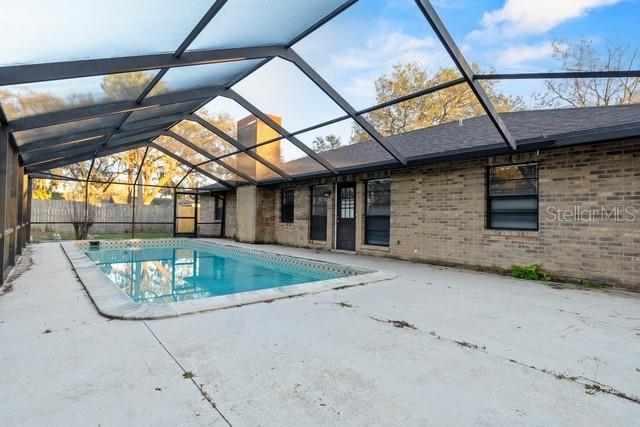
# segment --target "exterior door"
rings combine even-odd
[[[338,185],[337,205],[338,207],[336,214],[336,249],[355,251],[356,212],[355,214],[356,198],[355,183],[342,183]]]
[[[197,208],[198,198],[197,194],[181,193],[176,192],[174,200],[174,237],[196,237],[197,223]]]

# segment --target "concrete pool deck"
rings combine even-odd
[[[257,246],[263,250],[394,272],[397,278],[368,285],[169,319],[146,321],[109,320],[98,314],[57,243],[31,245],[7,291],[0,300],[0,425],[21,426],[208,425],[640,425],[640,355],[640,298],[637,293],[557,287],[490,274],[376,258],[265,245]]]

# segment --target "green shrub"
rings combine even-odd
[[[542,265],[540,264],[532,264],[527,266],[513,265],[512,268],[512,276],[518,278],[529,280],[535,280],[548,281],[552,279],[548,274],[540,272]]]
[[[601,285],[595,282],[590,281],[586,283],[585,286],[587,288],[595,289],[603,287]]]

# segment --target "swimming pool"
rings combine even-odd
[[[108,278],[136,303],[150,302],[163,303],[217,296],[337,278],[357,273],[346,269],[320,267],[311,263],[292,262],[285,258],[258,256],[254,253],[237,251],[222,247],[200,245],[183,241],[175,245],[164,247],[137,247],[88,250],[86,254]]]
[[[332,290],[338,290],[394,278],[394,273],[317,260],[328,255],[295,249],[295,253],[305,253],[316,259],[282,254],[277,246],[267,246],[265,250],[259,250],[260,246],[239,244],[234,242],[179,238],[163,239],[89,242],[85,241],[61,242],[62,247],[78,278],[99,313],[108,318],[131,320],[152,320],[271,301]]]

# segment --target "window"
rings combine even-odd
[[[534,163],[492,167],[488,171],[488,211],[487,226],[491,229],[538,230],[538,165]]]
[[[328,185],[318,185],[312,187],[311,198],[312,196],[311,205],[311,219],[310,236],[311,240],[326,241],[327,231],[327,197],[330,193],[330,189]]]
[[[370,245],[389,246],[390,224],[390,179],[386,178],[367,181],[366,186],[365,234],[365,243]]]
[[[294,223],[294,191],[293,187],[288,189],[283,189],[281,192],[281,223]]]
[[[224,210],[224,201],[222,197],[220,196],[214,196],[215,198],[214,217],[214,221],[221,221],[223,220]]]
[[[339,218],[344,219],[355,219],[355,188],[352,184],[348,186],[342,187],[340,189],[340,214]]]

